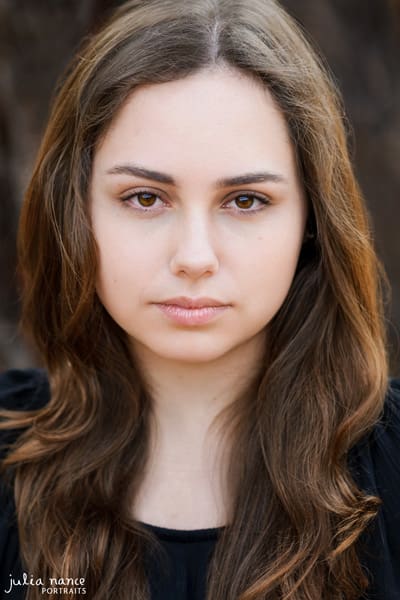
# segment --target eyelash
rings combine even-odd
[[[130,193],[120,197],[121,202],[126,206],[141,213],[153,212],[159,209],[152,206],[147,208],[134,206],[132,204],[128,205],[128,202],[141,194],[147,194],[164,202],[160,195],[147,189],[143,188],[144,189],[137,189],[134,193]],[[252,215],[261,211],[267,206],[271,204],[271,201],[266,197],[254,192],[244,192],[239,193],[228,201],[229,203],[234,201],[243,196],[257,200],[263,205],[256,209],[244,209],[236,208],[235,212],[240,213],[238,214]]]

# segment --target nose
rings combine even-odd
[[[196,213],[178,223],[174,234],[173,246],[174,250],[170,262],[170,268],[172,273],[177,276],[184,276],[195,279],[205,276],[209,276],[217,272],[219,267],[219,261],[211,240],[212,236],[211,225],[207,217]]]

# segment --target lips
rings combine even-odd
[[[220,301],[216,299],[208,297],[191,298],[189,297],[181,296],[179,297],[171,298],[160,302],[157,304],[167,305],[171,305],[178,306],[183,308],[192,309],[207,307],[227,306],[228,304]]]
[[[178,325],[185,326],[197,326],[204,325],[216,319],[221,314],[227,310],[230,306],[229,304],[224,304],[220,301],[209,297],[190,298],[181,296],[182,297],[171,298],[162,302],[155,304],[168,319]]]

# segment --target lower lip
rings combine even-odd
[[[157,304],[156,306],[169,318],[177,324],[188,325],[199,325],[207,323],[214,319],[228,308],[228,305],[220,306],[209,306],[198,308],[185,308],[177,305],[169,304]]]

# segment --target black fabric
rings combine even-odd
[[[360,558],[371,582],[368,593],[363,596],[363,600],[400,600],[400,379],[389,379],[383,414],[377,424],[349,453],[348,463],[355,480],[362,489],[381,497],[383,502],[375,521],[362,536],[359,545]],[[150,560],[148,568],[151,591],[151,600],[204,600],[207,566],[222,528],[187,531],[180,531],[142,524],[156,534],[166,552],[168,564],[166,570],[160,568],[157,559]],[[23,581],[23,571],[19,556],[18,530],[15,520],[15,508],[12,490],[0,480],[0,598],[22,600],[25,596],[28,585],[13,585],[10,594],[5,591],[10,589],[10,578]],[[50,393],[45,371],[32,369],[28,370],[12,370],[0,375],[0,407],[22,410],[40,408],[48,402]],[[17,432],[0,432],[0,457],[5,455],[6,447],[16,438]],[[76,590],[74,596],[84,594]],[[27,573],[28,582],[31,574]]]

